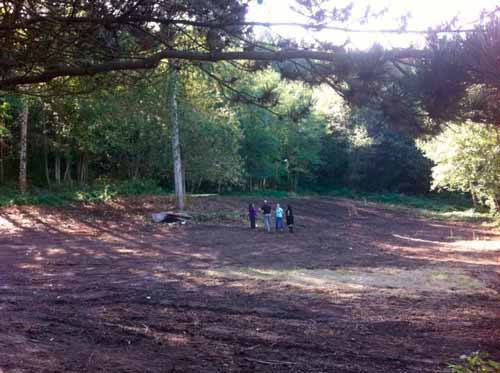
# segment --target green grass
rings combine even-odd
[[[332,191],[326,194],[335,196],[381,203],[397,206],[410,207],[430,211],[444,213],[470,210],[472,207],[470,202],[465,195],[446,193],[430,193],[426,195],[415,196],[413,195],[406,195],[399,193],[373,193],[375,194],[357,192],[347,189],[340,189]]]
[[[75,202],[104,202],[109,201],[118,196],[143,195],[146,194],[159,195],[168,193],[152,181],[130,181],[118,183],[114,182],[101,181],[92,186],[84,188],[76,188],[62,187],[50,190],[32,188],[26,193],[21,193],[13,188],[6,187],[0,188],[0,206],[19,205],[47,205],[58,206],[68,204]]]
[[[412,196],[396,193],[374,194],[365,194],[342,190],[331,193],[336,196],[385,204],[397,208],[410,208],[414,209],[423,216],[440,220],[478,222],[487,222],[496,225],[500,225],[500,220],[498,216],[494,216],[485,209],[479,210],[475,210],[467,196],[461,194],[445,193],[432,193],[422,196]]]
[[[223,193],[223,195],[230,196],[244,197],[263,198],[280,198],[293,197],[299,195],[294,192],[290,192],[283,190],[258,190],[251,192],[229,192]],[[311,193],[304,193],[304,195],[311,195]]]

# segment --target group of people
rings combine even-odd
[[[292,206],[288,204],[285,212],[278,202],[274,210],[275,227],[276,231],[284,231],[283,217],[285,218],[286,224],[290,232],[293,233],[294,225],[294,216]],[[266,199],[260,209],[262,211],[263,221],[264,227],[267,232],[271,232],[271,217],[273,209]],[[248,209],[248,215],[250,223],[250,228],[255,230],[256,226],[257,210],[252,202]]]

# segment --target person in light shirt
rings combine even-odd
[[[283,221],[283,210],[280,206],[280,204],[277,204],[275,210],[275,221],[276,231],[282,231],[284,230]]]

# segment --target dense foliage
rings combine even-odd
[[[445,131],[423,147],[426,153],[436,164],[433,170],[433,187],[437,189],[445,189],[455,191],[469,192],[472,196],[475,204],[484,204],[494,211],[498,211],[500,207],[500,130],[496,127],[489,125],[474,123],[450,124]]]
[[[228,89],[199,69],[184,69],[181,75],[178,106],[185,179],[189,192],[268,189],[274,188],[287,190],[348,187],[364,191],[382,191],[414,193],[427,191],[430,171],[425,160],[411,139],[395,132],[383,117],[372,111],[350,110],[334,91],[326,87],[312,88],[303,83],[283,80],[279,72],[269,69],[253,73],[241,73],[236,80],[234,67],[220,65],[214,73],[231,78],[236,89]],[[130,83],[101,88],[87,95],[73,96],[50,96],[30,100],[29,141],[29,177],[33,185],[42,188],[79,184],[86,185],[103,179],[152,180],[170,189],[172,184],[172,162],[170,148],[166,82],[169,71],[160,69],[157,73],[139,81],[130,76]],[[16,118],[20,109],[15,97],[4,96],[3,152],[1,159],[4,166],[4,183],[14,183],[17,173],[19,130]],[[85,88],[86,81],[79,78],[72,83]]]
[[[324,137],[321,153],[322,165],[320,169],[319,180],[320,184],[331,188],[347,186],[352,189],[370,192],[396,192],[412,194],[429,192],[430,183],[430,173],[431,163],[417,147],[413,139],[404,134],[396,132],[390,129],[390,123],[376,112],[369,110],[348,110],[346,114],[328,135]]]

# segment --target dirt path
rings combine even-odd
[[[478,350],[486,351],[500,361],[500,235],[479,225],[436,221],[421,218],[408,211],[338,199],[293,199],[298,225],[296,234],[249,231],[237,218],[215,217],[202,223],[185,226],[153,225],[146,220],[151,212],[170,208],[171,202],[165,197],[120,200],[112,205],[61,208],[35,207],[10,207],[0,211],[0,372],[425,372],[441,371],[456,356]],[[241,210],[243,215],[247,200],[211,197],[192,200],[194,210],[204,212]]]

